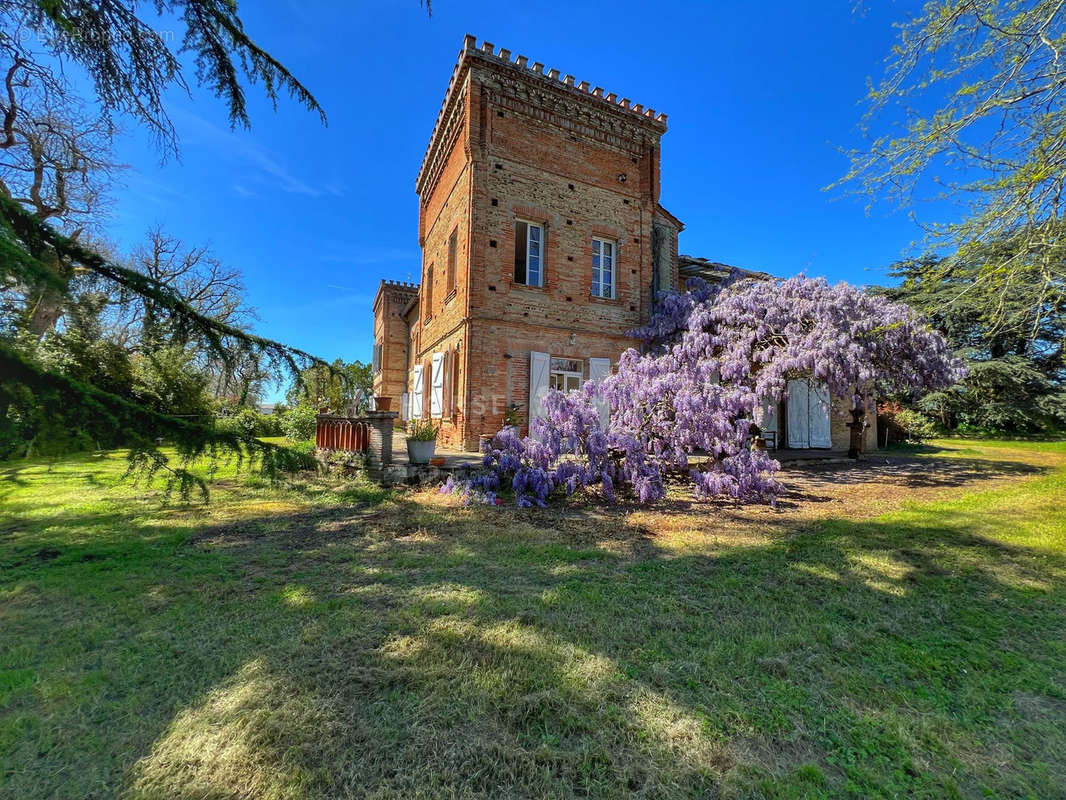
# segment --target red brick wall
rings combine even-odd
[[[399,411],[402,394],[406,391],[409,355],[408,351],[409,335],[408,326],[402,315],[405,308],[416,295],[418,289],[411,285],[382,281],[374,302],[374,342],[381,346],[380,370],[373,375],[373,385],[375,396],[392,398],[391,410]]]
[[[636,344],[625,334],[649,317],[653,282],[652,227],[659,195],[659,138],[666,125],[611,106],[604,100],[498,64],[474,58],[467,71],[459,70],[420,177],[420,237],[423,249],[423,281],[432,273],[432,293],[422,290],[421,330],[416,332],[415,359],[428,365],[434,352],[453,352],[458,403],[442,422],[441,443],[476,448],[479,435],[497,432],[509,402],[520,403],[522,421],[527,419],[529,400],[529,352],[533,350],[581,360],[587,378],[589,358],[603,357],[615,362],[626,347]],[[526,286],[513,282],[515,223],[519,217],[544,224],[543,287]],[[616,242],[614,299],[590,296],[593,235]],[[448,237],[458,230],[455,296],[446,288]],[[677,253],[675,243],[664,251]]]
[[[419,311],[420,325],[418,341],[414,349],[417,362],[425,365],[426,394],[423,406],[423,417],[430,418],[429,385],[432,354],[436,352],[450,352],[453,365],[452,381],[457,381],[459,401],[454,407],[446,396],[439,440],[445,446],[462,447],[462,410],[465,399],[464,341],[469,300],[469,264],[472,178],[472,166],[466,149],[468,125],[464,123],[453,143],[440,175],[427,195],[421,198],[419,223],[420,237],[423,253],[422,275],[423,287],[427,285],[432,267],[432,292],[422,291],[422,302]],[[450,291],[447,284],[449,239],[454,230],[457,234],[455,273],[455,291]]]

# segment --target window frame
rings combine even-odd
[[[430,263],[426,270],[425,279],[423,283],[423,299],[425,306],[423,314],[423,322],[431,321],[433,314],[432,306],[433,302],[433,284],[435,263]]]
[[[515,221],[515,267],[517,268],[518,252],[518,244],[519,240],[518,233],[520,225],[526,225],[526,231],[524,245],[524,280],[519,280],[517,276],[517,269],[512,276],[515,284],[536,288],[543,288],[545,284],[545,259],[546,225],[542,222],[538,222],[518,217]],[[530,234],[533,227],[539,231],[540,237],[537,242],[539,251],[536,257],[538,261],[538,283],[529,282],[530,247],[531,239]]]
[[[447,242],[447,255],[446,253],[447,269],[446,281],[448,293],[446,297],[450,297],[457,292],[457,262],[458,240],[458,225],[456,225],[449,235]]]
[[[590,275],[590,296],[605,300],[617,300],[617,263],[618,241],[600,236],[593,236],[591,248],[592,259]],[[605,245],[610,247],[610,272],[609,295],[604,295],[602,291],[605,284],[602,279],[603,271],[603,249]],[[595,251],[597,243],[600,248],[599,254]],[[600,279],[596,280],[597,271]],[[601,292],[596,291],[598,285]],[[599,258],[599,264],[595,263]]]
[[[585,364],[584,360],[557,356],[551,356],[549,360],[548,383],[549,388],[555,388],[565,392],[570,390],[566,388],[566,379],[576,377],[578,385],[574,388],[580,390],[584,383]],[[559,369],[556,366],[556,362],[571,362],[579,368],[577,370]],[[554,385],[554,379],[557,374],[561,379],[562,389]]]

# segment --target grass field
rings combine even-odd
[[[576,506],[544,512],[462,507],[434,492],[393,494],[317,478],[276,487],[222,470],[213,480],[210,506],[161,506],[158,495],[124,481],[122,454],[0,465],[0,798],[37,798],[572,797],[1066,797],[1066,443],[951,442],[893,459],[788,473],[792,490],[777,510],[677,502],[653,510]]]

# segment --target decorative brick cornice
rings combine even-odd
[[[417,291],[419,287],[419,284],[413,282],[403,281],[397,281],[384,279],[380,282],[382,287],[390,288],[409,291]]]
[[[419,284],[403,281],[396,281],[384,279],[380,281],[371,309],[377,310],[382,299],[386,293],[399,296],[406,299],[416,297],[419,291]]]
[[[561,79],[559,69],[546,69],[540,61],[529,64],[527,57],[520,55],[511,60],[511,51],[501,48],[496,52],[492,43],[484,42],[478,48],[476,38],[468,33],[460,51],[416,181],[416,192],[420,195],[437,180],[452,144],[462,128],[463,117],[461,106],[469,84],[468,77],[470,66],[474,63],[485,64],[502,77],[519,80],[532,88],[549,92],[558,103],[570,99],[578,102],[584,111],[604,112],[615,119],[633,124],[657,136],[665,132],[667,115],[624,98],[619,100],[616,93],[607,93],[600,87],[591,88],[587,81],[577,82],[574,76],[568,74]],[[541,94],[541,101],[548,95]]]

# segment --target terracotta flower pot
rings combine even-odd
[[[379,411],[392,411],[392,397],[386,396],[375,396],[375,408]]]

